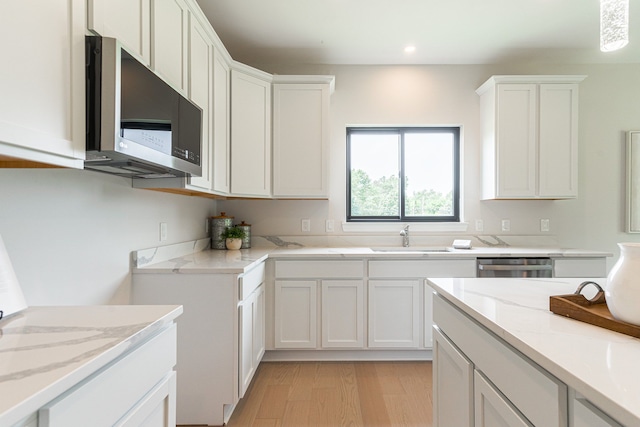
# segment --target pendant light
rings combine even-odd
[[[623,47],[628,43],[629,0],[600,0],[600,49],[604,52],[614,51]]]

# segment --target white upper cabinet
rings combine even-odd
[[[150,65],[150,0],[88,0],[87,28],[102,36],[117,38],[129,51],[136,54],[143,59],[146,65]]]
[[[169,83],[184,94],[188,94],[188,56],[187,52],[188,46],[187,40],[189,35],[188,26],[188,5],[182,0],[151,0],[151,68],[165,79]]]
[[[577,197],[578,141],[578,85],[586,76],[493,76],[476,91],[480,96],[482,139],[483,174],[482,199],[560,199]]]
[[[274,76],[273,95],[273,197],[298,198],[328,198],[329,106],[329,99],[334,83],[334,76]]]
[[[214,49],[213,77],[213,144],[212,148],[213,154],[212,189],[216,193],[227,194],[230,192],[230,98],[231,85],[230,68],[227,62],[218,49]]]
[[[201,158],[202,173],[201,177],[190,177],[189,182],[190,186],[201,188],[207,190],[211,190],[213,160],[212,155],[212,121],[211,106],[213,102],[213,45],[203,26],[199,23],[194,15],[189,16],[189,41],[188,45],[189,61],[189,98],[202,109]]]
[[[243,66],[241,71],[232,67],[231,74],[231,195],[237,195],[253,197],[270,197],[271,193],[271,75]]]
[[[0,3],[0,49],[3,63],[0,82],[0,161],[4,166],[13,167],[16,160],[68,167],[82,168],[85,150],[85,46],[84,42],[86,6],[85,0],[50,0],[45,2],[9,1]]]

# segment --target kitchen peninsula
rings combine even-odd
[[[640,375],[636,365],[640,355],[640,340],[558,315],[549,312],[549,296],[572,294],[583,279],[503,279],[475,278],[455,279],[428,279],[429,285],[435,290],[434,303],[435,342],[434,347],[434,426],[466,425],[475,418],[475,425],[482,425],[490,417],[501,418],[505,425],[518,426],[540,425],[551,426],[601,426],[640,425]],[[447,387],[443,388],[440,379],[446,375]],[[606,279],[596,279],[602,287]]]
[[[173,369],[176,362],[176,327],[174,321],[182,313],[182,306],[92,306],[31,307],[0,321],[0,426],[33,427],[81,426],[142,425],[143,421],[152,419],[155,424],[165,426],[175,425],[175,373]]]

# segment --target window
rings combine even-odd
[[[347,221],[418,221],[433,222],[438,221],[459,222],[459,177],[460,127],[380,128],[347,128]]]

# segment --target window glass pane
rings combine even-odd
[[[351,216],[392,216],[400,217],[400,195],[399,172],[400,166],[399,157],[399,136],[395,134],[381,134],[363,133],[361,134],[352,134],[350,142],[351,204]]]
[[[453,216],[454,180],[454,135],[450,132],[430,132],[428,133],[405,133],[404,149],[405,169],[405,216],[409,217],[414,216],[426,217],[431,216]]]

